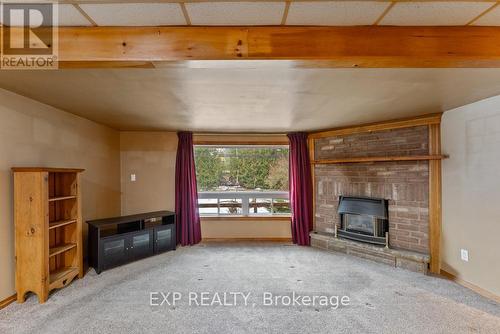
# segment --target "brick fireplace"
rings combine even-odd
[[[375,248],[366,257],[387,261],[387,254],[397,266],[398,255],[404,254],[405,258],[417,259],[419,263],[416,270],[426,272],[426,267],[429,257],[429,160],[411,160],[412,157],[429,155],[429,136],[428,125],[403,128],[332,136],[314,140],[314,161],[343,161],[338,163],[315,163],[314,172],[315,206],[314,232],[311,236],[313,246],[328,248],[335,248],[340,245],[327,246],[335,240],[325,239],[334,235],[336,224],[339,229],[341,224],[338,208],[340,196],[357,196],[387,199],[388,203],[389,221],[389,245],[391,250],[384,253]],[[369,158],[371,157],[394,157],[396,161],[347,162],[351,158]],[[372,249],[363,245],[363,249]],[[353,244],[355,249],[360,244]],[[350,247],[343,242],[343,246]],[[405,161],[406,156],[409,160]]]

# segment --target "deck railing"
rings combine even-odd
[[[201,216],[220,215],[238,215],[242,216],[275,215],[287,215],[290,213],[289,200],[289,193],[286,191],[217,191],[213,192],[198,192],[198,198],[199,208]]]

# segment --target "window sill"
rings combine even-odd
[[[201,221],[291,221],[291,215],[271,215],[267,216],[263,215],[252,216],[232,215],[212,215],[208,216],[200,216]]]

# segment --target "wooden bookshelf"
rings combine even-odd
[[[79,185],[81,169],[47,168],[13,168],[14,176],[14,205],[16,265],[16,289],[18,302],[24,302],[26,293],[31,292],[37,294],[40,303],[46,302],[51,290],[64,287],[77,277],[83,278],[81,198]]]

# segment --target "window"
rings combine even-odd
[[[289,186],[288,172],[289,164],[288,156],[289,152],[288,146],[229,146],[195,145],[194,149],[199,201],[199,208],[201,216],[220,215],[239,215],[248,216],[271,215],[289,215],[290,211],[288,190]]]

